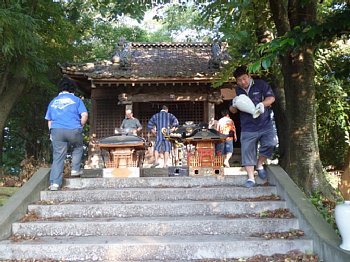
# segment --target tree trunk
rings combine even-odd
[[[270,80],[272,89],[273,89],[276,99],[272,106],[274,114],[274,118],[276,126],[278,138],[278,153],[279,163],[281,166],[285,166],[286,155],[288,151],[289,138],[288,131],[288,120],[286,114],[286,105],[284,88],[283,84],[284,84],[283,78],[279,77],[278,74],[273,73]]]
[[[313,57],[314,46],[309,45],[289,52],[280,57],[284,82],[284,87],[286,102],[286,110],[287,118],[286,127],[288,130],[288,139],[286,139],[286,149],[285,154],[281,156],[280,162],[282,166],[292,178],[306,193],[310,193],[314,191],[321,191],[329,196],[333,195],[330,188],[327,185],[323,172],[319,154],[317,130],[316,125],[316,107],[314,77],[315,77]],[[299,0],[280,1],[278,0],[270,0],[270,6],[279,37],[282,36],[292,28],[296,26],[301,26],[305,23],[316,21],[316,10],[317,2],[313,0],[306,4]]]
[[[9,115],[16,102],[22,93],[26,86],[27,81],[23,75],[22,75],[20,70],[11,70],[7,66],[0,76],[0,103],[1,107],[0,114],[0,133],[1,137],[0,142],[0,162],[2,165],[3,148],[4,128]],[[16,64],[22,64],[19,60]]]
[[[294,181],[308,193],[319,188],[320,184],[320,177],[323,177],[322,166],[319,155],[318,141],[316,123],[316,103],[315,98],[314,75],[313,50],[311,46],[295,54],[289,55],[290,61],[289,67],[290,73],[284,76],[285,80],[286,107],[287,117],[289,121],[289,149],[285,169],[290,174]]]
[[[270,84],[273,90],[276,97],[276,101],[272,105],[277,132],[279,140],[279,145],[278,152],[280,160],[283,159],[287,148],[288,129],[286,128],[285,123],[287,123],[285,100],[285,96],[283,82],[284,84],[283,77],[280,72],[277,71],[280,69],[273,68],[267,80]],[[254,11],[255,32],[258,43],[262,43],[270,41],[273,37],[270,30],[267,26],[266,22],[270,17],[270,13],[269,7],[267,2],[263,1],[253,1],[252,3]]]

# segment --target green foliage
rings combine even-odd
[[[51,148],[49,139],[47,123],[44,118],[47,106],[51,98],[57,94],[56,88],[50,82],[42,85],[39,85],[30,90],[26,90],[24,94],[19,99],[16,106],[12,111],[6,124],[6,129],[7,131],[4,138],[3,164],[4,168],[7,173],[18,174],[21,161],[27,157],[32,156],[36,159],[45,162],[49,162],[51,155]]]
[[[264,29],[269,29],[274,36],[275,31],[267,1],[210,1],[198,2],[194,5],[174,4],[169,1],[158,1],[160,9],[164,10],[162,16],[157,17],[163,22],[163,28],[156,32],[148,32],[136,26],[130,27],[122,23],[122,18],[128,15],[140,21],[147,9],[156,6],[154,1],[77,0],[73,1],[60,0],[54,1],[38,0],[36,1],[4,1],[0,3],[0,38],[1,44],[0,63],[1,71],[5,62],[18,69],[31,81],[28,89],[22,97],[8,122],[11,140],[6,140],[6,159],[9,167],[14,166],[13,159],[27,153],[28,148],[33,147],[39,136],[47,138],[47,131],[42,122],[47,103],[56,93],[54,82],[61,76],[56,63],[93,61],[110,58],[117,41],[122,35],[129,41],[172,41],[171,33],[176,33],[190,29],[198,33],[210,26],[214,33],[213,40],[226,42],[233,62],[225,67],[221,80],[216,83],[217,87],[231,76],[233,68],[240,64],[249,64],[252,72],[267,70],[276,65],[276,59],[282,52],[315,43],[319,45],[340,36],[349,36],[349,11],[342,2],[336,6],[334,1],[324,1],[319,6],[321,24],[307,24],[296,27],[289,33],[268,43],[258,45]],[[321,157],[325,164],[331,163],[331,156],[336,156],[335,166],[341,165],[341,155],[349,137],[348,106],[344,101],[345,96],[349,94],[348,74],[349,60],[345,55],[341,56],[335,55],[330,58],[321,59],[322,55],[315,57],[321,61],[317,71],[317,100],[319,104],[318,122]],[[210,40],[212,36],[208,33],[205,39],[202,35],[194,40]],[[45,148],[40,146],[49,141],[37,143],[39,152]],[[16,63],[18,58],[24,58],[25,63],[21,64]],[[32,127],[26,127],[26,123],[33,123]],[[326,71],[328,64],[332,70]],[[24,152],[23,145],[28,146]],[[34,111],[30,106],[35,107]]]
[[[31,51],[37,46],[40,41],[40,39],[34,35],[34,36],[30,33],[37,30],[37,26],[34,19],[30,16],[23,13],[23,9],[16,5],[10,9],[0,9],[0,40],[2,44],[1,49],[2,56],[8,61],[14,56],[19,56]]]
[[[38,1],[9,1],[0,3],[0,39],[2,44],[0,56],[5,63],[0,63],[0,71],[10,71],[9,77],[5,74],[0,74],[1,83],[6,87],[0,91],[4,92],[18,88],[11,85],[10,79],[17,77],[24,79],[28,84],[23,93],[18,92],[17,106],[13,109],[11,115],[6,123],[6,133],[4,138],[3,155],[4,169],[10,172],[18,172],[20,161],[28,154],[41,158],[50,148],[47,133],[47,125],[43,119],[48,102],[57,92],[52,83],[61,76],[57,62],[73,60],[73,55],[78,53],[78,48],[75,44],[85,24],[74,25],[80,18],[74,11],[70,13],[71,8],[66,9],[58,2],[40,0]],[[2,116],[1,123],[5,123],[7,116]],[[43,149],[42,153],[38,152]]]
[[[42,44],[42,40],[38,34],[39,26],[35,18],[26,13],[27,8],[23,7],[18,4],[14,4],[8,8],[3,8],[4,4],[0,4],[0,41],[1,45],[0,54],[1,61],[0,68],[4,71],[4,67],[11,68],[10,70],[17,73],[20,73],[24,76],[29,77],[33,75],[33,72],[40,72],[46,69],[43,59],[35,59]],[[20,60],[24,62],[15,69],[10,63],[15,60]]]
[[[203,20],[208,20],[215,34],[214,40],[225,42],[228,44],[228,51],[232,59],[230,64],[226,66],[220,77],[221,79],[214,84],[215,87],[220,86],[223,82],[232,77],[232,72],[237,65],[248,64],[250,72],[256,72],[261,71],[262,66],[266,69],[276,61],[276,56],[270,56],[259,60],[260,55],[258,47],[258,43],[264,39],[267,28],[272,34],[274,31],[274,25],[270,13],[269,7],[266,1],[261,1],[255,0],[253,1],[212,1],[208,4],[204,6],[201,12]]]
[[[200,41],[211,41],[211,32],[208,30],[209,26],[209,21],[202,19],[200,12],[201,4],[195,5],[186,5],[183,3],[178,4],[174,3],[167,5],[162,9],[165,9],[162,15],[158,15],[154,18],[162,22],[162,29],[168,31],[171,36],[175,37],[181,35],[185,35],[186,39],[185,41],[191,42]]]
[[[316,97],[318,106],[317,115],[317,125],[319,140],[320,153],[321,159],[324,165],[332,165],[339,169],[343,168],[347,150],[350,145],[350,104],[347,100],[350,96],[350,86],[349,71],[345,68],[349,68],[350,63],[349,59],[350,51],[350,47],[343,45],[341,46],[333,46],[332,51],[326,50],[320,50],[317,52],[316,69],[317,73],[316,80]]]
[[[338,229],[335,221],[334,212],[335,207],[336,203],[333,202],[328,200],[319,192],[314,192],[309,198],[310,202],[314,205],[319,212],[326,221],[326,222],[330,224],[335,231],[338,232]]]
[[[25,144],[25,139],[20,134],[16,134],[16,132],[12,132],[12,131],[13,130],[8,127],[4,129],[4,133],[3,158],[3,168],[2,166],[3,171],[7,174],[14,174],[18,175],[20,171],[20,162],[24,159],[25,153],[25,149],[23,146],[24,142]],[[8,123],[10,127],[12,124],[10,121]]]
[[[347,38],[350,34],[350,10],[344,6],[340,6],[336,9],[329,8],[326,10],[333,10],[329,15],[324,18],[322,22],[318,24],[312,24],[310,23],[295,27],[283,36],[275,38],[270,42],[259,44],[258,51],[261,56],[256,62],[252,69],[258,69],[258,64],[265,64],[264,68],[269,64],[271,65],[274,59],[281,54],[287,52],[296,52],[300,49],[309,47],[310,46],[320,47],[322,44],[334,41],[338,38],[344,37]]]
[[[147,32],[138,27],[119,26],[115,26],[109,23],[102,21],[95,24],[94,28],[92,29],[91,33],[84,35],[85,40],[84,43],[85,47],[88,47],[86,52],[80,58],[81,61],[87,60],[91,61],[95,61],[105,59],[109,59],[112,55],[114,49],[118,42],[121,37],[123,37],[129,41],[133,41],[148,42],[148,37]]]
[[[48,134],[47,124],[44,118],[48,103],[57,94],[56,83],[61,76],[57,62],[63,63],[68,61],[79,62],[109,59],[116,44],[121,36],[125,37],[128,41],[151,41],[154,36],[160,41],[170,38],[164,31],[152,34],[138,27],[129,27],[113,21],[113,15],[106,9],[108,1],[101,2],[93,1],[52,1],[40,0],[35,2],[25,2],[21,4],[0,5],[0,36],[3,44],[1,56],[5,58],[16,66],[21,66],[31,80],[29,86],[19,98],[16,106],[12,111],[6,124],[6,134],[4,138],[3,167],[7,173],[19,173],[20,163],[25,157],[33,155],[38,160],[50,162],[51,154],[51,145]],[[17,57],[26,57],[27,65],[16,63]],[[85,128],[85,141],[88,141],[88,124]],[[90,100],[85,100],[85,103],[89,109]],[[94,9],[94,7],[102,9],[100,10]]]
[[[150,32],[149,34],[148,41],[151,42],[173,42],[173,40],[172,36],[171,36],[169,31],[162,28],[163,29],[158,30],[154,32]]]

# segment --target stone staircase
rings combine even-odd
[[[297,250],[307,253],[313,252],[312,241],[305,237],[291,239],[285,238],[265,238],[262,234],[281,232],[289,232],[300,229],[297,218],[277,218],[267,216],[267,212],[286,208],[286,202],[278,198],[275,186],[258,186],[249,190],[241,186],[247,177],[243,173],[228,176],[188,177],[97,178],[83,178],[65,179],[66,187],[61,191],[41,191],[41,201],[28,206],[28,215],[20,222],[13,223],[12,227],[13,235],[7,240],[0,241],[0,261],[22,260],[35,261],[175,261],[187,260],[208,261],[250,257],[258,254],[269,255]]]

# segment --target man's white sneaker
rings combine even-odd
[[[83,171],[82,170],[78,171],[72,170],[71,173],[71,177],[78,177],[83,174]]]
[[[59,185],[57,184],[52,184],[51,186],[50,184],[49,190],[52,191],[58,191],[59,189]]]

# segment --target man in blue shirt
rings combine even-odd
[[[53,150],[53,161],[50,174],[50,190],[55,191],[59,189],[62,185],[64,165],[64,161],[66,157],[69,145],[73,147],[72,156],[72,167],[71,176],[79,176],[81,173],[80,168],[81,160],[83,153],[83,127],[87,121],[88,117],[87,110],[82,100],[73,94],[76,87],[75,83],[65,76],[59,83],[59,95],[53,99],[48,106],[45,118],[48,122],[48,127],[50,131],[50,138],[52,142]]]
[[[156,142],[154,147],[155,161],[151,167],[155,167],[159,165],[158,160],[160,151],[163,147],[164,153],[164,166],[162,167],[167,167],[171,146],[170,141],[166,140],[162,132],[162,128],[166,128],[166,133],[170,133],[177,127],[179,123],[177,118],[172,114],[168,112],[168,106],[163,105],[161,111],[153,115],[149,121],[147,127],[152,133],[156,135]]]
[[[261,179],[266,179],[266,172],[263,166],[267,158],[271,158],[276,145],[275,134],[269,108],[275,100],[274,94],[269,84],[262,80],[256,79],[252,79],[248,71],[246,66],[240,66],[235,70],[233,74],[236,80],[238,86],[236,89],[237,96],[233,99],[230,109],[232,113],[237,113],[236,98],[242,94],[247,95],[253,102],[257,109],[260,113],[259,117],[255,118],[249,113],[240,111],[241,137],[241,142],[242,164],[247,172],[248,178],[244,185],[249,188],[255,186],[254,167],[255,167]],[[260,144],[258,158],[258,144]]]

